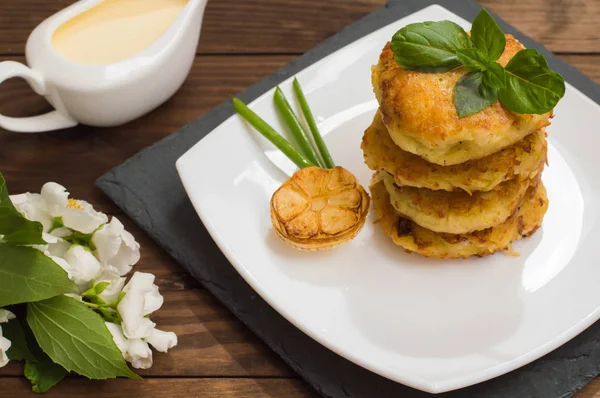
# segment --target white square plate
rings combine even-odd
[[[549,135],[549,164],[543,176],[551,203],[542,228],[531,238],[517,242],[513,247],[522,254],[516,258],[501,253],[481,259],[441,261],[402,252],[369,220],[357,238],[334,251],[305,253],[294,250],[282,242],[272,230],[269,214],[269,198],[287,176],[266,158],[263,148],[283,170],[287,167],[272,148],[237,116],[230,117],[177,161],[177,169],[193,205],[216,243],[245,280],[272,306],[298,328],[328,348],[359,365],[395,381],[428,392],[437,393],[472,385],[515,369],[557,348],[597,320],[600,313],[600,267],[597,254],[600,243],[599,207],[600,193],[600,157],[597,152],[600,107],[569,84],[564,98],[557,107]],[[453,20],[467,29],[471,24],[439,6],[431,6],[374,32],[315,63],[297,74],[335,161],[355,174],[364,186],[368,186],[371,173],[364,164],[360,146],[362,134],[371,121],[377,106],[370,83],[370,68],[393,33],[407,24],[429,20]],[[251,103],[251,107],[279,131],[284,131],[272,104],[273,89]],[[280,85],[289,99],[293,98],[290,79]]]

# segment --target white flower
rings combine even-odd
[[[166,353],[170,349],[177,345],[178,342],[176,334],[172,332],[168,332],[157,329],[154,329],[151,334],[151,335],[146,338],[146,341],[154,347],[157,351]]]
[[[125,277],[121,277],[117,271],[114,267],[109,267],[102,270],[95,280],[96,284],[104,282],[108,282],[109,284],[102,293],[98,295],[103,301],[107,303],[111,303],[117,300],[119,295],[123,288],[125,283],[126,279]]]
[[[44,245],[36,245],[32,247],[34,247],[50,256],[63,257],[66,251],[70,248],[71,244],[60,237],[55,235],[44,232],[42,234],[42,239],[48,244]]]
[[[64,260],[69,264],[70,268],[68,272],[71,274],[71,279],[78,285],[84,286],[96,278],[99,274],[101,270],[101,265],[91,252],[82,246],[78,245],[73,245],[64,253]]]
[[[73,280],[73,276],[71,270],[72,269],[70,265],[67,261],[60,257],[48,255],[50,254],[48,253],[45,254],[47,255],[66,272],[69,279]]]
[[[55,213],[61,209],[67,207],[68,205],[69,194],[63,186],[54,182],[45,183],[41,189],[40,195],[44,202],[46,210],[51,213]]]
[[[140,259],[140,247],[133,236],[125,230],[123,224],[114,216],[110,223],[104,225],[95,232],[92,238],[92,242],[96,248],[96,254],[103,265],[112,265],[118,270],[121,276],[127,274]]]
[[[73,230],[88,234],[93,232],[101,225],[108,221],[107,216],[94,210],[92,205],[82,200],[69,199],[69,194],[63,186],[53,182],[48,182],[41,188],[41,196],[44,202],[46,211],[53,217],[60,217],[64,226]]]
[[[152,357],[152,353],[147,343],[140,339],[127,339],[123,333],[122,327],[114,323],[106,322],[106,326],[112,335],[115,343],[120,350],[125,360],[131,363],[134,368],[143,369],[147,369],[151,367],[153,362]]]
[[[92,205],[85,201],[79,200],[69,199],[69,203],[68,207],[60,209],[58,212],[53,214],[56,217],[61,217],[64,226],[73,230],[88,234],[92,233],[103,224],[107,222],[108,218],[105,214],[95,211]]]
[[[44,232],[50,232],[54,224],[54,218],[60,218],[64,226],[73,230],[88,234],[92,233],[100,226],[108,221],[107,216],[94,210],[90,204],[82,200],[68,199],[69,194],[63,186],[53,182],[48,182],[41,188],[41,194],[26,193],[18,195],[14,195],[10,197],[16,209],[28,219],[42,223]]]
[[[44,200],[40,194],[24,193],[23,194],[10,196],[11,201],[17,210],[26,218],[31,221],[36,221],[41,223],[45,232],[49,231],[53,224],[52,216],[47,212]]]
[[[11,346],[11,341],[3,337],[2,333],[2,329],[0,326],[0,368],[5,366],[9,361],[8,357],[7,357],[6,353]],[[14,319],[15,315],[9,311],[4,309],[0,309],[0,323],[4,323],[9,321],[10,319]]]
[[[15,316],[12,312],[5,309],[0,308],[0,323],[5,323],[9,321],[10,320],[15,318]]]
[[[135,272],[123,290],[126,294],[119,304],[117,308],[122,320],[122,325],[124,334],[128,339],[145,338],[150,336],[155,325],[152,321],[145,316],[160,308],[163,302],[163,298],[158,291],[158,287],[153,284],[155,278],[154,275],[147,273]]]
[[[141,339],[130,339],[129,342],[128,356],[125,359],[130,362],[134,368],[143,369],[147,369],[151,367],[153,363],[152,352],[147,342],[146,342]]]

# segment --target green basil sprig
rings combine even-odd
[[[441,21],[439,22],[427,22],[410,24],[399,30],[392,38],[391,47],[396,62],[405,69],[426,72],[444,72],[458,67],[462,64],[458,59],[456,53],[457,49],[472,47],[471,37],[458,25],[449,21]]]
[[[429,73],[445,72],[462,66],[469,72],[458,80],[454,89],[454,104],[459,117],[469,116],[486,108],[498,100],[507,108],[516,113],[529,114],[543,114],[552,110],[564,95],[565,83],[561,75],[550,70],[544,57],[533,49],[521,50],[511,59],[504,69],[497,61],[505,50],[506,37],[493,18],[484,8],[473,23],[470,36],[458,25],[450,21],[430,22],[410,24],[399,30],[393,37],[390,44],[396,63],[405,69]]]

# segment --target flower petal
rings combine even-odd
[[[105,324],[112,336],[115,343],[121,352],[125,359],[129,346],[128,340],[124,335],[121,326],[114,323],[109,322],[105,322]]]
[[[71,271],[71,266],[67,261],[60,257],[50,255],[49,257],[65,271],[67,272],[68,276],[69,279],[73,280],[73,279]]]
[[[25,193],[23,194],[10,196],[11,201],[17,210],[26,218],[31,221],[36,221],[41,223],[43,227],[43,231],[49,231],[53,224],[52,216],[47,212],[45,203],[40,194]]]
[[[12,319],[14,319],[16,316],[11,311],[1,308],[0,309],[0,323],[5,323]]]
[[[124,335],[130,339],[139,338],[145,338],[149,336],[156,325],[149,319],[144,317],[145,297],[147,293],[152,293],[153,289],[154,275],[147,273],[135,272],[123,290],[126,294],[119,304],[117,308],[122,320],[122,324]]]
[[[48,210],[52,213],[54,209],[64,208],[67,207],[69,192],[66,191],[66,188],[61,185],[54,182],[49,182],[44,184],[41,190],[41,196],[45,203]]]
[[[82,210],[74,208],[63,208],[58,211],[57,216],[62,217],[62,219],[64,226],[71,229],[85,234],[89,234],[93,232],[108,220],[106,215],[92,210],[87,209]]]
[[[64,256],[66,252],[72,245],[68,242],[62,239],[58,238],[59,239],[55,242],[57,243],[52,243],[47,245],[47,250],[50,254],[52,256],[60,257],[64,257]]]
[[[62,238],[70,236],[72,233],[73,232],[69,229],[65,227],[60,227],[55,229],[50,232],[51,235],[57,237]]]
[[[168,332],[157,329],[154,329],[151,334],[146,340],[150,344],[154,347],[157,351],[166,353],[170,349],[177,345],[178,342],[176,334],[172,332]]]
[[[101,270],[101,265],[91,252],[86,250],[83,246],[77,245],[72,245],[65,253],[64,258],[70,266],[70,271],[72,275],[72,280],[78,285],[85,285],[97,277]]]
[[[153,285],[151,291],[144,294],[144,315],[148,315],[154,312],[160,308],[164,302],[163,296],[159,293],[159,289],[157,285]]]
[[[3,337],[2,333],[2,329],[0,326],[0,368],[5,366],[9,361],[9,359],[6,354],[6,352],[11,346],[11,341]]]
[[[126,360],[131,362],[133,368],[142,369],[147,369],[151,367],[153,363],[152,354],[151,350],[147,342],[140,339],[129,339],[129,348]]]
[[[96,279],[94,283],[108,282],[109,284],[104,291],[100,294],[98,296],[107,303],[111,303],[117,300],[119,295],[125,285],[126,277],[120,277],[118,271],[112,267],[108,268],[104,268]]]
[[[92,241],[96,248],[96,254],[103,265],[111,265],[118,269],[121,276],[127,274],[140,259],[140,247],[131,234],[125,230],[123,224],[114,216],[109,223],[104,225],[93,234]]]

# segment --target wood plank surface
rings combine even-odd
[[[205,14],[200,44],[198,51],[203,54],[260,53],[304,53],[342,28],[351,24],[370,12],[385,4],[385,0],[336,0],[320,1],[318,5],[313,1],[299,0],[209,0]],[[597,27],[597,21],[600,14],[600,1],[596,0],[482,0],[482,4],[498,14],[521,31],[547,46],[551,51],[572,53],[591,52],[600,53],[600,31]],[[16,1],[2,0],[0,4],[0,55],[24,54],[25,43],[31,30],[47,17],[73,3],[76,0],[20,0]]]
[[[43,396],[49,398],[74,398],[100,396],[104,398],[137,397],[184,398],[206,397],[217,398],[261,398],[265,397],[284,398],[314,398],[319,397],[306,384],[296,379],[282,379],[260,378],[252,379],[222,378],[168,378],[146,379],[142,381],[134,381],[123,379],[100,381],[92,381],[81,378],[75,378],[62,383]],[[5,378],[0,380],[0,398],[15,398],[18,390],[18,397],[40,397],[40,395],[29,392],[26,380],[14,378]]]
[[[385,0],[329,0],[320,2],[317,6],[304,0],[209,0],[205,13],[200,44],[198,51],[202,53],[218,54],[241,53],[302,53],[363,16],[385,4]],[[22,0],[14,1],[2,0],[0,4],[0,54],[24,54],[25,42],[32,29],[49,16],[75,2],[75,0]]]

